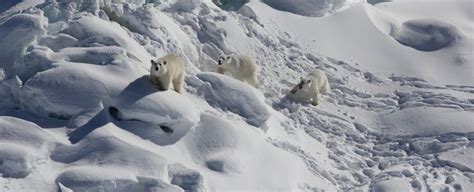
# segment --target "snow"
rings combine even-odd
[[[429,136],[450,133],[467,133],[472,132],[473,128],[474,119],[470,117],[472,116],[472,112],[454,109],[447,109],[419,107],[415,107],[413,108],[405,109],[393,113],[380,116],[380,121],[382,121],[381,129],[384,134],[395,135],[399,136],[402,135],[408,135]]]
[[[396,40],[403,44],[414,48],[415,49],[423,51],[434,51],[442,49],[453,45],[457,40],[461,38],[465,38],[464,36],[455,26],[435,20],[425,19],[419,19],[417,20],[411,20],[404,22],[400,31],[396,31],[393,35]]]
[[[296,14],[306,16],[323,16],[336,10],[342,8],[346,6],[346,4],[352,3],[357,1],[345,0],[297,0],[293,1],[277,0],[262,0],[267,4],[278,10],[287,11]]]
[[[383,181],[377,183],[373,185],[371,191],[378,192],[387,192],[406,191],[413,191],[410,186],[410,184],[402,179],[393,179],[389,180]]]
[[[199,93],[202,94],[209,104],[222,109],[230,111],[244,117],[249,124],[259,127],[263,125],[270,115],[269,113],[262,94],[256,91],[250,86],[227,76],[210,73],[202,73],[197,75],[198,78],[203,81],[203,84],[197,88]]]
[[[290,1],[270,0],[232,1],[196,0],[191,1],[99,0],[33,0],[11,1],[0,2],[0,153],[0,188],[4,191],[460,191],[474,188],[472,163],[474,134],[474,99],[472,2],[468,0],[438,1],[416,0],[371,1],[345,0],[306,0]],[[148,78],[150,61],[169,53],[176,53],[184,56],[186,74],[183,93],[178,95],[174,90],[160,91]],[[219,53],[245,54],[253,58],[260,69],[258,76],[261,85],[257,89],[229,76],[215,73]],[[300,78],[316,68],[321,69],[327,74],[332,91],[322,95],[318,106],[288,100],[290,90]]]
[[[438,158],[442,161],[443,161],[447,164],[461,170],[468,172],[474,172],[474,168],[472,164],[473,158],[472,154],[474,149],[473,150],[473,146],[471,146],[464,149],[454,150],[441,153]]]

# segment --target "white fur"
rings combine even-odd
[[[315,106],[319,104],[319,94],[324,93],[326,93],[330,91],[330,87],[327,76],[326,76],[325,72],[319,69],[317,69],[308,74],[306,78],[302,78],[298,84],[291,90],[291,94],[295,97],[302,100],[306,101],[310,101],[312,105],[316,105]]]
[[[174,89],[177,93],[181,93],[182,87],[184,80],[185,73],[184,72],[184,60],[181,56],[174,54],[170,54],[156,60],[156,61],[151,60],[150,77],[153,83],[159,85],[161,90],[168,90],[172,84]]]
[[[243,55],[220,55],[218,61],[219,66],[216,72],[223,74],[226,72],[230,73],[233,77],[243,82],[245,82],[253,86],[258,88],[259,83],[257,77],[258,67],[255,63],[249,56]]]

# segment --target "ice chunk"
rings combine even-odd
[[[0,25],[0,47],[3,49],[0,52],[0,68],[3,68],[5,73],[7,77],[12,77],[16,75],[14,70],[17,60],[23,55],[27,48],[37,37],[45,34],[45,22],[43,17],[37,15],[27,14],[18,14],[11,17],[6,21]]]

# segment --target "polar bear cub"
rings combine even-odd
[[[160,58],[155,61],[151,59],[150,78],[153,83],[159,85],[161,90],[168,90],[172,84],[174,89],[177,93],[181,93],[185,75],[184,70],[184,63],[185,65],[184,59],[180,56],[176,54],[169,54],[165,56]]]
[[[257,79],[258,67],[255,63],[249,56],[243,55],[227,55],[221,54],[218,59],[218,65],[217,73],[223,74],[226,72],[230,73],[233,77],[243,82],[245,82],[257,88],[259,84]]]
[[[326,93],[330,91],[330,87],[327,76],[326,76],[325,72],[319,69],[316,69],[309,74],[308,74],[306,78],[301,78],[300,82],[290,91],[292,95],[299,99],[306,101],[310,100],[311,104],[315,106],[319,104],[319,94],[324,93]]]

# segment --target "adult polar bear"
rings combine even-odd
[[[228,72],[235,78],[243,82],[245,82],[257,88],[258,88],[259,84],[257,79],[258,67],[255,63],[249,56],[243,55],[227,55],[221,54],[218,59],[218,67],[217,72],[221,74]]]
[[[319,94],[324,93],[326,93],[330,91],[330,87],[327,76],[326,76],[325,72],[319,69],[315,69],[315,70],[308,74],[306,78],[301,78],[300,82],[296,85],[294,87],[290,92],[292,96],[298,99],[305,101],[311,101],[311,104],[315,106],[319,104]]]
[[[184,71],[184,67],[185,61],[182,57],[176,54],[169,54],[165,56],[160,58],[155,61],[151,60],[150,76],[152,83],[159,85],[161,90],[168,90],[172,84],[174,89],[177,93],[181,93],[185,75]]]

